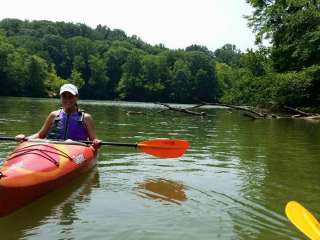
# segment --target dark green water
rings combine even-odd
[[[212,116],[208,118],[201,118],[168,112],[158,113],[160,109],[153,104],[82,101],[80,106],[92,114],[95,120],[99,137],[104,140],[119,142],[135,142],[147,139],[162,137],[180,138],[189,140],[191,144],[189,151],[180,159],[160,159],[137,152],[132,148],[109,147],[102,148],[97,167],[91,172],[60,190],[51,193],[39,200],[7,217],[0,219],[0,239],[151,239],[237,239],[241,240],[256,239],[263,240],[304,239],[303,235],[294,228],[284,215],[285,204],[290,200],[297,200],[313,212],[316,216],[320,217],[319,185],[320,181],[320,123],[286,119],[280,120],[261,120],[253,121],[236,112],[231,113],[223,109],[206,109]],[[44,99],[18,98],[0,98],[0,135],[13,136],[19,133],[32,134],[40,128],[48,113],[59,106],[59,101]],[[1,142],[0,143],[0,163],[14,148],[15,142]],[[127,115],[127,111],[139,111],[147,115]]]

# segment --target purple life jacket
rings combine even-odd
[[[69,114],[68,114],[61,109],[61,110],[54,120],[47,136],[48,139],[61,140],[65,140],[70,139],[76,141],[85,141],[89,139],[89,137],[84,121],[84,112],[82,111],[76,112]]]

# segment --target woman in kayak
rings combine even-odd
[[[16,140],[21,142],[27,139],[44,138],[58,140],[65,140],[70,139],[76,141],[85,141],[90,140],[95,148],[99,148],[102,141],[97,138],[95,130],[94,122],[90,114],[84,112],[79,110],[77,103],[78,97],[78,90],[76,86],[72,84],[64,84],[60,89],[60,96],[62,107],[62,109],[51,112],[44,123],[41,129],[36,133],[28,137],[23,134],[16,135]]]

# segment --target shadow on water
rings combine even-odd
[[[48,194],[25,207],[20,209],[9,215],[0,219],[0,225],[1,239],[11,240],[16,239],[21,239],[32,235],[32,230],[42,225],[51,219],[55,219],[59,225],[69,225],[77,219],[76,206],[78,203],[87,202],[90,200],[90,194],[93,188],[99,188],[99,175],[97,170],[95,167],[93,170],[77,178],[73,181],[62,187]]]
[[[150,199],[158,201],[165,203],[174,203],[179,205],[183,202],[187,200],[187,198],[186,194],[184,190],[184,185],[180,183],[170,180],[160,178],[158,179],[148,179],[138,184],[137,188],[136,188],[138,195],[144,198]]]

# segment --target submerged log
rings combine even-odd
[[[210,116],[205,112],[197,112],[189,110],[199,108],[203,106],[207,106],[209,105],[226,107],[226,108],[244,112],[244,116],[249,117],[252,119],[264,118],[267,116],[266,115],[247,108],[246,107],[242,107],[226,104],[215,103],[211,103],[201,102],[201,103],[191,107],[187,108],[183,108],[173,107],[168,104],[162,103],[156,103],[166,107],[166,109],[161,109],[163,110],[158,111],[158,113],[161,113],[169,110],[183,113],[188,114],[199,116]]]
[[[237,110],[245,112],[245,113],[247,116],[250,115],[250,117],[255,118],[266,118],[267,115],[263,113],[258,112],[248,108],[244,107],[237,106],[233,105],[226,104],[210,103],[209,105],[223,106],[226,107]]]
[[[209,103],[201,101],[201,104],[195,106],[192,108],[200,107],[205,105],[220,106],[239,111],[244,112],[243,115],[252,119],[266,118],[267,116],[266,114],[255,111],[246,107],[242,107],[228,104],[216,103]]]
[[[183,113],[192,115],[201,116],[207,116],[207,113],[203,112],[197,112],[188,110],[191,108],[183,108],[173,107],[167,104],[161,103],[156,103],[159,104],[163,106],[167,107],[167,109],[164,109],[158,112],[159,113],[169,110]]]
[[[127,115],[147,115],[143,112],[131,111],[127,111]]]
[[[297,109],[291,107],[285,106],[283,106],[283,108],[290,111],[294,113],[298,113],[297,114],[292,116],[295,117],[306,117],[314,115],[315,114],[310,113],[307,113]]]
[[[209,103],[201,101],[201,103],[191,107],[185,108],[174,107],[164,103],[157,103],[167,108],[163,109],[157,112],[160,113],[170,110],[172,111],[179,112],[192,115],[201,116],[201,117],[206,116],[211,116],[204,112],[199,112],[193,111],[193,110],[201,107],[210,105],[213,106],[220,106],[230,110],[236,110],[242,112],[244,116],[248,117],[254,120],[256,119],[285,118],[298,118],[308,120],[320,121],[320,114],[310,113],[304,112],[300,110],[291,107],[285,106],[282,109],[288,110],[293,113],[295,114],[293,115],[277,115],[273,113],[260,112],[251,108],[238,106],[234,105],[218,103]]]

